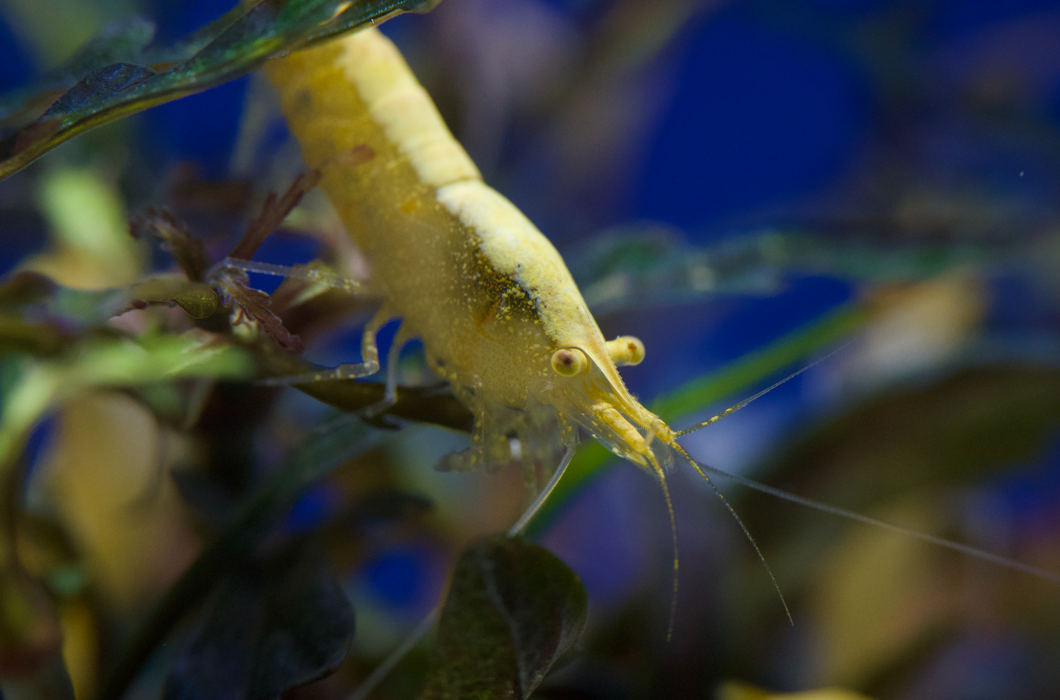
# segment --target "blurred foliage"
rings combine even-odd
[[[238,4],[232,11],[170,48],[152,45],[153,27],[139,19],[111,28],[84,47],[56,73],[60,76],[82,76],[71,86],[52,79],[65,90],[32,122],[15,130],[0,141],[0,180],[20,169],[64,141],[92,127],[180,97],[184,97],[234,79],[258,67],[271,56],[322,41],[337,34],[372,24],[405,11],[426,11],[440,0],[407,0],[403,2],[311,0],[289,0],[281,3],[260,1]],[[29,101],[38,103],[48,95],[37,93]]]
[[[555,661],[575,645],[584,625],[586,614],[586,591],[578,577],[564,564],[544,548],[498,534],[467,549],[456,564],[448,597],[440,615],[435,663],[428,674],[422,698],[464,698],[529,697]]]
[[[864,700],[866,696],[845,690],[829,689],[791,693],[774,693],[741,683],[727,683],[720,688],[716,700]]]
[[[0,281],[0,555],[0,686],[6,698],[347,698],[436,605],[442,610],[430,653],[415,646],[372,697],[717,698],[721,700],[890,698],[1057,697],[1060,595],[1055,584],[740,492],[729,494],[774,569],[797,623],[790,627],[754,554],[705,486],[679,466],[671,475],[680,532],[681,590],[673,639],[666,644],[671,550],[657,491],[595,443],[584,444],[530,533],[549,548],[501,536],[528,499],[518,468],[488,476],[435,474],[430,467],[464,441],[471,414],[412,356],[402,363],[398,402],[379,417],[362,414],[383,397],[377,382],[325,382],[297,387],[304,396],[254,383],[252,379],[306,372],[308,357],[343,360],[352,351],[335,338],[375,302],[293,278],[267,294],[241,275],[212,273],[214,261],[295,248],[312,271],[364,272],[363,264],[304,174],[274,139],[276,107],[256,82],[247,89],[229,179],[208,182],[192,168],[147,167],[139,153],[168,135],[106,127],[18,172],[48,150],[87,129],[233,79],[280,52],[435,2],[289,2],[243,3],[182,40],[154,43],[154,24],[133,18],[105,28],[73,55],[56,50],[49,70],[2,101],[0,224],[15,251],[21,235],[44,241]],[[1060,223],[1057,120],[1046,113],[1060,59],[1043,48],[1032,62],[1018,49],[1054,40],[1060,17],[1050,7],[1000,19],[947,44],[923,7],[875,1],[839,11],[820,1],[778,2],[451,0],[416,24],[394,30],[449,120],[486,172],[537,219],[571,235],[569,264],[604,327],[645,336],[649,360],[625,373],[664,420],[693,420],[857,333],[842,353],[717,426],[683,439],[690,453],[810,497],[1059,571],[1060,491],[1057,469]],[[666,223],[628,223],[633,166],[651,146],[693,33],[752,21],[847,51],[873,95],[875,130],[830,187],[744,213],[713,238]],[[756,351],[704,357],[692,332],[708,322],[720,346],[731,336],[756,338]],[[1037,185],[1013,196],[979,160],[1025,163]],[[840,280],[854,293],[826,304],[797,295],[808,279]],[[727,441],[750,447],[742,464],[711,451]],[[100,9],[86,3],[57,14],[57,26]],[[18,8],[37,23],[24,36],[46,38],[49,19]],[[759,416],[789,411],[782,428]],[[784,127],[779,104],[766,126]]]

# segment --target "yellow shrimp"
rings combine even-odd
[[[374,332],[391,318],[402,318],[399,340],[421,337],[430,366],[447,379],[457,394],[475,412],[473,446],[449,466],[463,470],[508,461],[508,433],[549,430],[568,446],[574,445],[573,423],[579,424],[621,456],[662,476],[660,461],[647,434],[675,447],[673,432],[629,394],[615,366],[637,363],[644,357],[641,342],[628,337],[606,342],[557,250],[515,206],[483,182],[477,168],[449,132],[431,101],[391,42],[371,28],[322,47],[293,54],[266,67],[268,78],[280,89],[282,108],[309,167],[322,169],[321,185],[370,265],[372,290],[385,298],[383,307],[364,332],[363,364],[348,373],[372,373],[378,369]],[[553,441],[539,457],[553,456],[559,442]],[[532,451],[536,442],[523,440]]]
[[[384,297],[383,307],[365,328],[362,345],[363,364],[340,368],[335,376],[362,376],[379,371],[375,333],[391,318],[403,320],[389,358],[388,393],[393,396],[393,362],[404,340],[421,337],[429,365],[449,381],[456,395],[473,411],[475,422],[470,448],[447,459],[442,467],[463,470],[506,463],[510,458],[509,434],[519,436],[524,461],[549,464],[564,446],[567,452],[549,485],[512,531],[519,531],[556,481],[577,445],[577,424],[617,455],[651,472],[660,482],[673,520],[664,468],[673,449],[710,480],[677,442],[675,432],[629,393],[616,367],[642,361],[644,344],[628,336],[606,341],[557,250],[513,204],[482,181],[479,171],[448,130],[436,108],[392,43],[376,30],[368,29],[320,47],[294,53],[265,66],[268,78],[280,91],[282,111],[300,144],[307,165],[322,170],[320,185],[369,263],[372,291]]]
[[[455,394],[472,410],[475,419],[471,447],[446,459],[443,468],[462,470],[500,465],[510,460],[509,434],[516,433],[527,465],[551,463],[561,448],[566,451],[551,479],[511,532],[520,532],[554,486],[575,451],[578,425],[619,456],[652,473],[659,481],[669,509],[674,545],[674,587],[678,563],[676,532],[665,470],[674,451],[713,487],[707,473],[721,474],[746,486],[835,515],[878,526],[1060,583],[1059,575],[964,545],[806,499],[696,462],[676,439],[710,424],[759,397],[763,391],[711,419],[677,432],[638,402],[626,388],[616,367],[642,362],[645,351],[641,341],[628,336],[606,341],[557,250],[513,204],[486,184],[393,44],[372,28],[328,44],[292,54],[266,65],[266,75],[280,91],[281,107],[310,167],[321,170],[321,186],[371,266],[370,290],[383,298],[383,307],[367,325],[362,340],[363,362],[328,373],[285,378],[289,384],[319,377],[365,376],[380,371],[375,333],[391,319],[402,319],[387,362],[387,400],[395,399],[395,360],[405,340],[421,337],[430,366],[449,381]],[[719,491],[719,496],[766,564],[749,531]],[[243,269],[261,269],[250,262]]]

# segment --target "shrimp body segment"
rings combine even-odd
[[[519,436],[525,461],[551,464],[558,449],[576,445],[577,423],[616,453],[661,477],[659,442],[676,445],[672,431],[628,393],[615,364],[634,364],[644,357],[643,345],[633,337],[606,342],[557,250],[513,204],[482,181],[479,171],[448,130],[436,108],[395,47],[376,30],[370,29],[270,62],[265,71],[281,94],[281,107],[310,167],[322,169],[320,185],[371,266],[370,287],[385,299],[375,327],[392,318],[402,318],[402,337],[421,337],[430,366],[450,382],[456,395],[472,409],[476,420],[470,449],[450,457],[444,467],[462,470],[505,463],[510,460],[509,434]]]

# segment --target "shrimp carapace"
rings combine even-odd
[[[575,425],[580,425],[621,456],[651,470],[652,441],[672,442],[672,432],[637,402],[624,387],[615,365],[640,363],[644,356],[644,344],[629,336],[606,342],[557,250],[513,204],[483,182],[476,167],[446,127],[432,102],[391,42],[371,28],[269,63],[265,72],[280,92],[282,109],[310,167],[321,170],[321,186],[370,265],[370,289],[384,298],[384,308],[365,336],[365,364],[375,359],[374,329],[390,318],[402,318],[402,337],[421,337],[430,366],[445,378],[476,416],[471,448],[444,461],[447,468],[470,469],[509,461],[509,435],[518,435],[525,460],[553,463],[559,450],[576,442]],[[665,465],[670,456],[662,450],[656,461]]]

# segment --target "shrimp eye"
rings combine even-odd
[[[622,336],[606,342],[606,347],[609,355],[612,360],[617,366],[636,365],[642,362],[645,356],[645,347],[642,341],[635,337],[631,336]]]
[[[574,376],[587,370],[589,365],[588,359],[582,350],[575,348],[563,348],[552,354],[551,361],[551,365],[555,372],[563,376]]]

